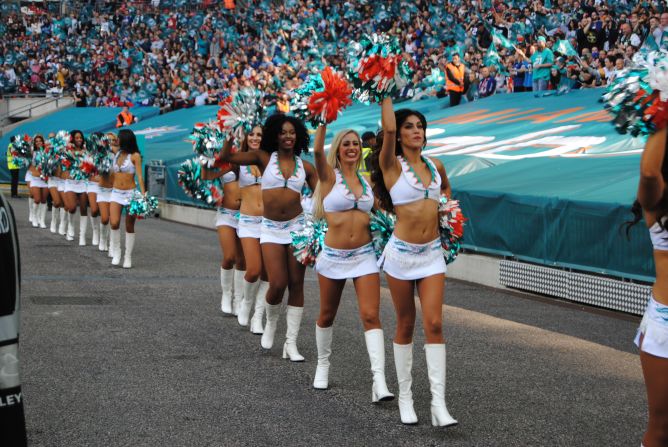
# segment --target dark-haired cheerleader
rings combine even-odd
[[[414,294],[416,288],[421,304],[426,342],[424,346],[432,395],[431,407],[432,421],[433,426],[449,426],[457,424],[448,412],[445,401],[446,351],[442,328],[442,298],[444,289],[446,265],[442,252],[439,234],[439,198],[442,193],[450,198],[451,191],[444,167],[440,161],[427,158],[421,154],[426,142],[426,119],[421,113],[406,109],[394,112],[391,99],[387,98],[382,101],[382,122],[384,134],[382,147],[372,155],[372,178],[374,189],[382,208],[396,213],[396,225],[392,236],[386,246],[379,262],[386,275],[397,315],[397,327],[394,345],[394,354],[399,386],[399,406],[402,422],[406,424],[417,424],[417,416],[414,410],[411,388],[412,378],[413,335],[416,313]]]
[[[284,292],[288,288],[287,325],[286,340],[283,347],[283,357],[295,361],[304,361],[297,348],[297,339],[303,312],[304,295],[303,288],[305,267],[294,258],[291,247],[291,231],[301,230],[304,223],[304,216],[301,204],[301,191],[306,181],[313,191],[318,181],[314,166],[300,159],[300,154],[307,151],[310,138],[302,121],[294,117],[276,114],[268,118],[263,127],[263,133],[260,151],[252,151],[231,153],[231,140],[227,141],[221,153],[221,159],[243,166],[258,166],[262,174],[262,200],[264,205],[260,240],[263,258],[269,281],[269,286],[266,296],[266,323],[261,342],[263,348],[268,349],[272,348]]]
[[[65,206],[68,212],[67,219],[67,232],[66,237],[68,241],[74,240],[74,226],[73,217],[78,207],[80,209],[79,246],[86,246],[85,236],[87,223],[87,207],[86,180],[80,177],[77,167],[78,163],[74,162],[66,174],[65,187]],[[70,143],[67,148],[70,158],[74,160],[79,160],[84,156],[85,150],[84,134],[78,130],[73,130],[70,134]]]

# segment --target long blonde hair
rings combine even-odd
[[[336,134],[331,144],[331,146],[327,154],[327,164],[334,169],[341,169],[341,165],[338,156],[338,151],[345,136],[351,133],[355,135],[360,142],[360,152],[359,159],[357,163],[356,170],[359,170],[363,161],[362,147],[360,135],[355,130],[349,129],[344,129]],[[322,191],[322,183],[318,182],[313,195],[313,202],[312,209],[314,218],[319,219],[324,218],[324,208],[323,203],[324,197]]]

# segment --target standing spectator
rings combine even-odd
[[[489,67],[481,67],[481,80],[478,89],[480,98],[484,98],[490,96],[494,94],[496,90],[496,81],[494,75],[491,74]]]
[[[464,91],[465,68],[460,61],[460,55],[454,52],[451,62],[445,66],[446,84],[446,89],[449,95],[450,101],[450,107],[452,107],[460,104],[462,95]]]
[[[10,171],[11,177],[11,198],[17,198],[18,196],[19,169],[19,165],[14,162],[11,152],[13,148],[14,136],[12,136],[9,143],[6,154],[8,170]]]
[[[618,44],[623,46],[624,48],[630,45],[634,47],[639,48],[641,44],[640,37],[636,34],[632,32],[631,26],[627,23],[623,23],[620,27],[621,34],[618,39]]]
[[[525,86],[525,77],[528,71],[528,64],[519,52],[515,54],[515,59],[512,65],[512,69],[511,73],[513,80],[513,92],[522,92],[526,91]]]
[[[548,82],[550,78],[550,70],[553,64],[554,58],[553,52],[546,47],[546,40],[544,36],[541,36],[537,38],[538,47],[531,57],[531,59],[533,70],[533,91],[537,92],[546,90],[548,86]]]
[[[652,32],[654,38],[658,47],[660,48],[664,48],[668,47],[668,12],[661,13],[659,24]]]

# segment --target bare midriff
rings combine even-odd
[[[325,213],[328,230],[325,239],[325,244],[329,247],[338,249],[349,250],[361,247],[371,242],[371,235],[369,229],[369,217],[368,213],[358,210],[348,210],[346,211]]]
[[[251,185],[240,189],[241,201],[240,213],[245,215],[254,216],[262,216],[263,212],[262,190],[260,184],[256,185]]]
[[[668,306],[668,251],[658,250],[654,250],[654,256],[656,275],[656,280],[653,289],[653,294],[656,301]]]
[[[270,189],[262,190],[262,197],[264,208],[263,216],[271,220],[286,222],[300,215],[303,211],[300,200],[300,194],[288,188],[276,188]]]
[[[406,242],[416,244],[422,244],[430,242],[438,238],[439,234],[438,203],[435,200],[427,199],[422,200],[402,205],[395,206],[395,211],[397,219],[394,231],[394,235],[398,238]]]
[[[102,188],[113,188],[114,178],[114,173],[110,173],[106,175],[99,175],[99,186]]]
[[[113,188],[120,190],[130,190],[136,188],[135,177],[135,173],[126,173],[116,172],[113,177]]]
[[[223,185],[223,196],[222,207],[225,208],[235,210],[239,210],[241,201],[241,196],[238,185],[237,181],[232,182],[228,182]]]

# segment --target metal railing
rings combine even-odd
[[[48,97],[42,96],[45,100],[30,103],[14,109],[8,110],[7,112],[0,114],[0,123],[4,123],[17,115],[23,115],[27,113],[27,118],[32,118],[34,109],[56,102],[56,108],[59,108],[58,102],[66,99],[71,100],[71,96]],[[41,96],[23,95],[11,96],[14,98],[37,98]],[[4,100],[7,100],[6,95]]]

